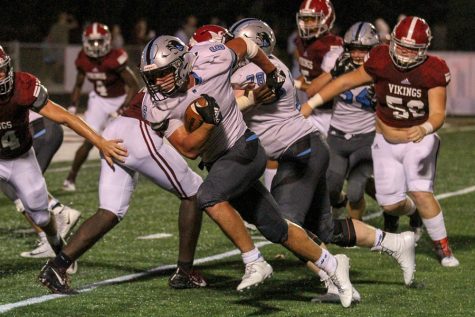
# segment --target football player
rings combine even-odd
[[[255,43],[247,39],[240,38],[229,41],[224,45],[220,43],[206,42],[195,44],[190,51],[179,39],[169,36],[161,36],[148,43],[143,52],[141,70],[148,89],[142,108],[145,119],[160,125],[165,136],[182,154],[190,158],[202,157],[202,165],[208,169],[209,173],[198,191],[197,197],[199,205],[220,227],[241,252],[246,269],[237,290],[242,291],[262,282],[272,274],[272,268],[265,260],[253,242],[243,223],[242,218],[255,225],[268,240],[281,244],[299,256],[314,263],[326,272],[339,288],[340,301],[345,308],[351,304],[352,288],[349,278],[348,258],[342,254],[334,256],[313,242],[302,228],[280,216],[276,202],[258,179],[265,168],[266,155],[255,133],[247,129],[236,103],[229,79],[232,71],[238,61],[247,58],[257,64],[267,76],[266,87],[268,96],[277,95],[285,79],[285,74],[277,69]],[[208,99],[205,107],[196,107],[205,122],[190,134],[183,126],[183,117],[187,106],[201,95]]]
[[[94,85],[94,90],[89,93],[88,105],[85,114],[85,120],[95,131],[102,132],[109,121],[121,113],[139,89],[138,81],[131,69],[127,66],[128,54],[122,49],[111,48],[111,33],[106,25],[95,22],[86,27],[82,36],[83,48],[79,53],[75,62],[77,69],[76,82],[71,97],[71,105],[68,109],[74,113],[79,102],[82,87],[86,78]],[[92,148],[92,144],[86,140],[76,152],[69,174],[63,184],[63,191],[76,191],[75,181],[81,166],[86,160],[89,153]]]
[[[316,234],[324,243],[333,243],[345,247],[360,246],[384,251],[393,256],[399,263],[404,273],[405,284],[410,285],[413,280],[415,262],[413,233],[409,232],[398,235],[390,234],[374,228],[354,219],[333,220],[326,185],[326,173],[329,162],[329,152],[326,144],[316,127],[306,120],[296,108],[296,95],[289,69],[276,57],[272,53],[275,43],[275,37],[271,28],[263,21],[256,19],[242,19],[229,28],[235,37],[244,37],[253,41],[267,53],[271,62],[288,75],[281,89],[282,97],[275,101],[259,103],[258,96],[251,91],[246,92],[247,97],[238,97],[238,104],[243,112],[244,119],[249,128],[256,132],[268,156],[279,163],[276,175],[272,183],[271,193],[280,207],[279,210],[284,218],[288,219]],[[265,81],[265,74],[253,63],[249,63],[235,71],[231,79],[232,85],[245,87],[252,83],[262,87]],[[320,275],[326,282],[330,292],[336,290],[322,271]],[[257,100],[257,105],[252,105],[249,101],[249,94],[254,94]],[[354,296],[353,300],[359,301],[359,296]]]
[[[60,125],[50,120],[43,117],[35,112],[29,111],[29,126],[32,134],[33,142],[33,147],[35,151],[35,155],[43,175],[50,164],[53,157],[61,145],[63,140],[63,131]],[[23,204],[16,194],[15,189],[4,182],[0,182],[0,190],[16,205],[16,210],[24,215],[39,237],[36,249],[19,254],[24,257],[38,258],[51,257],[55,255],[48,242],[45,233],[37,226],[34,223],[25,211]],[[49,208],[55,217],[57,228],[64,239],[80,218],[80,212],[61,203],[48,192]]]
[[[298,55],[298,59],[302,76],[295,81],[296,88],[306,91],[311,81],[320,76],[328,76],[337,59],[343,51],[343,39],[333,34],[331,30],[335,21],[335,12],[332,4],[330,0],[304,0],[301,4],[300,8],[296,15],[298,34],[296,41]],[[326,137],[329,128],[331,116],[332,104],[333,103],[329,102],[317,109],[312,109],[309,118],[322,134]],[[306,96],[298,101],[302,104],[307,100]],[[307,93],[308,97],[312,97]]]
[[[101,238],[121,221],[127,213],[132,195],[140,174],[149,179],[161,188],[170,192],[177,196],[181,201],[179,212],[179,252],[177,269],[168,281],[171,288],[182,288],[205,287],[207,283],[198,272],[193,269],[193,259],[201,227],[202,213],[197,207],[196,194],[202,182],[202,178],[190,169],[185,161],[174,148],[163,142],[162,136],[153,131],[149,123],[142,118],[141,108],[146,93],[144,88],[132,99],[131,104],[121,115],[107,126],[103,134],[107,138],[120,138],[127,148],[128,156],[123,163],[116,165],[113,170],[105,161],[101,159],[101,170],[99,182],[99,208],[96,213],[84,222],[68,242],[68,244],[55,259],[49,261],[43,268],[40,274],[40,281],[54,293],[72,293],[66,268],[94,245]]]
[[[436,252],[442,266],[449,267],[459,266],[459,262],[454,256],[449,245],[443,214],[439,203],[433,193],[437,155],[440,144],[439,138],[435,132],[442,126],[445,120],[446,98],[446,87],[450,81],[450,72],[444,60],[426,53],[432,38],[429,26],[424,19],[412,15],[401,20],[393,29],[390,44],[377,46],[370,51],[369,57],[363,66],[332,81],[307,102],[312,107],[316,107],[347,90],[374,82],[377,102],[376,109],[376,134],[372,147],[372,152],[378,203],[382,206],[385,212],[398,215],[411,215],[418,210],[429,236],[433,240]]]
[[[56,228],[55,221],[51,221],[52,217],[48,208],[48,196],[46,185],[32,147],[32,136],[28,124],[29,110],[32,110],[55,122],[67,125],[77,133],[87,139],[101,151],[109,164],[113,165],[113,159],[121,161],[126,154],[126,150],[118,144],[119,140],[107,141],[97,134],[83,121],[78,117],[70,113],[49,99],[46,89],[35,76],[25,72],[12,72],[11,59],[0,45],[0,178],[14,188],[26,211],[35,224],[43,230],[49,243],[56,254],[62,249],[64,243]]]

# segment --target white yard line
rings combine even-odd
[[[170,264],[157,267],[144,272],[126,275],[90,284],[77,289],[81,293],[90,291],[98,287],[130,281],[151,275],[155,273],[172,269],[177,266],[174,264]],[[13,309],[41,303],[64,297],[69,295],[55,294],[34,297],[24,300],[8,304],[0,305],[0,313],[4,313]],[[194,264],[202,264],[223,259],[240,254],[239,250],[235,249],[230,251],[194,260]],[[475,191],[475,186],[471,186],[457,191],[444,193],[437,195],[437,199],[441,200],[456,196],[467,194]],[[363,217],[364,220],[368,220],[380,216],[383,212],[377,212]],[[256,242],[256,247],[263,247],[272,243],[268,241]]]

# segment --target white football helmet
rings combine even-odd
[[[0,47],[0,72],[4,73],[4,78],[0,79],[0,95],[6,95],[10,93],[13,88],[13,77],[14,79],[13,72],[13,68],[11,65],[11,59],[9,55],[8,56],[1,45]]]
[[[248,38],[254,42],[268,55],[272,54],[274,48],[276,43],[276,39],[273,31],[268,24],[261,20],[253,18],[247,18],[239,21],[235,23],[230,27],[230,31],[235,38],[238,37]]]
[[[164,35],[156,38],[147,43],[142,53],[140,68],[140,72],[147,87],[149,93],[154,101],[159,101],[173,95],[188,82],[188,78],[196,59],[196,55],[188,51],[188,47],[179,39],[173,36]],[[170,73],[174,73],[174,85],[171,89],[165,90],[156,83],[156,79],[165,76]]]

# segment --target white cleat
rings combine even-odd
[[[55,257],[55,254],[53,250],[48,242],[46,238],[43,238],[39,240],[38,239],[37,246],[35,249],[31,251],[23,252],[20,254],[22,257],[29,258],[50,258]]]
[[[264,281],[272,276],[273,270],[271,266],[270,266],[265,260],[262,259],[246,264],[245,270],[245,274],[243,275],[241,283],[237,287],[237,291],[241,292],[245,290],[258,285],[264,282]]]
[[[459,261],[452,255],[445,257],[441,259],[441,265],[444,267],[456,267],[460,265]]]
[[[380,247],[375,247],[370,250],[383,251],[392,256],[399,264],[403,273],[404,278],[404,282],[406,286],[410,286],[414,279],[414,274],[416,265],[415,260],[415,237],[414,232],[407,231],[400,234],[386,233]]]
[[[70,181],[66,179],[63,183],[62,187],[63,191],[72,192],[76,191],[76,188],[75,183]]]
[[[58,203],[52,208],[52,212],[54,215],[56,221],[57,227],[58,232],[60,233],[61,237],[66,238],[71,229],[75,226],[81,216],[80,212],[74,209],[60,203]]]
[[[339,294],[338,289],[332,282],[330,279],[327,279],[322,282],[324,282],[327,289],[327,293],[319,295],[313,298],[312,298],[311,302],[326,303],[335,303],[340,302],[340,298]],[[352,301],[353,303],[357,303],[361,302],[361,296],[357,289],[353,287],[352,292]]]
[[[341,305],[346,308],[350,306],[352,301],[353,295],[353,288],[351,282],[349,278],[349,267],[350,269],[349,258],[345,255],[339,254],[334,256],[337,261],[337,268],[335,272],[330,277],[330,279],[335,286],[337,288]]]

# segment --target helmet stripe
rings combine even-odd
[[[365,23],[361,22],[358,27],[354,40],[358,41],[360,36],[360,32],[361,32],[364,25],[364,24]]]
[[[417,17],[413,17],[408,31],[407,37],[408,39],[412,39],[413,34],[415,29],[415,27],[417,23],[418,19]]]
[[[93,26],[92,35],[97,35],[98,31],[97,28],[98,30],[98,23],[93,23]]]
[[[148,45],[145,56],[147,64],[148,65],[152,64],[151,63],[151,49],[155,41],[156,40],[151,40],[148,44]]]
[[[313,0],[307,0],[306,4],[305,5],[305,9],[309,9],[311,4]]]

